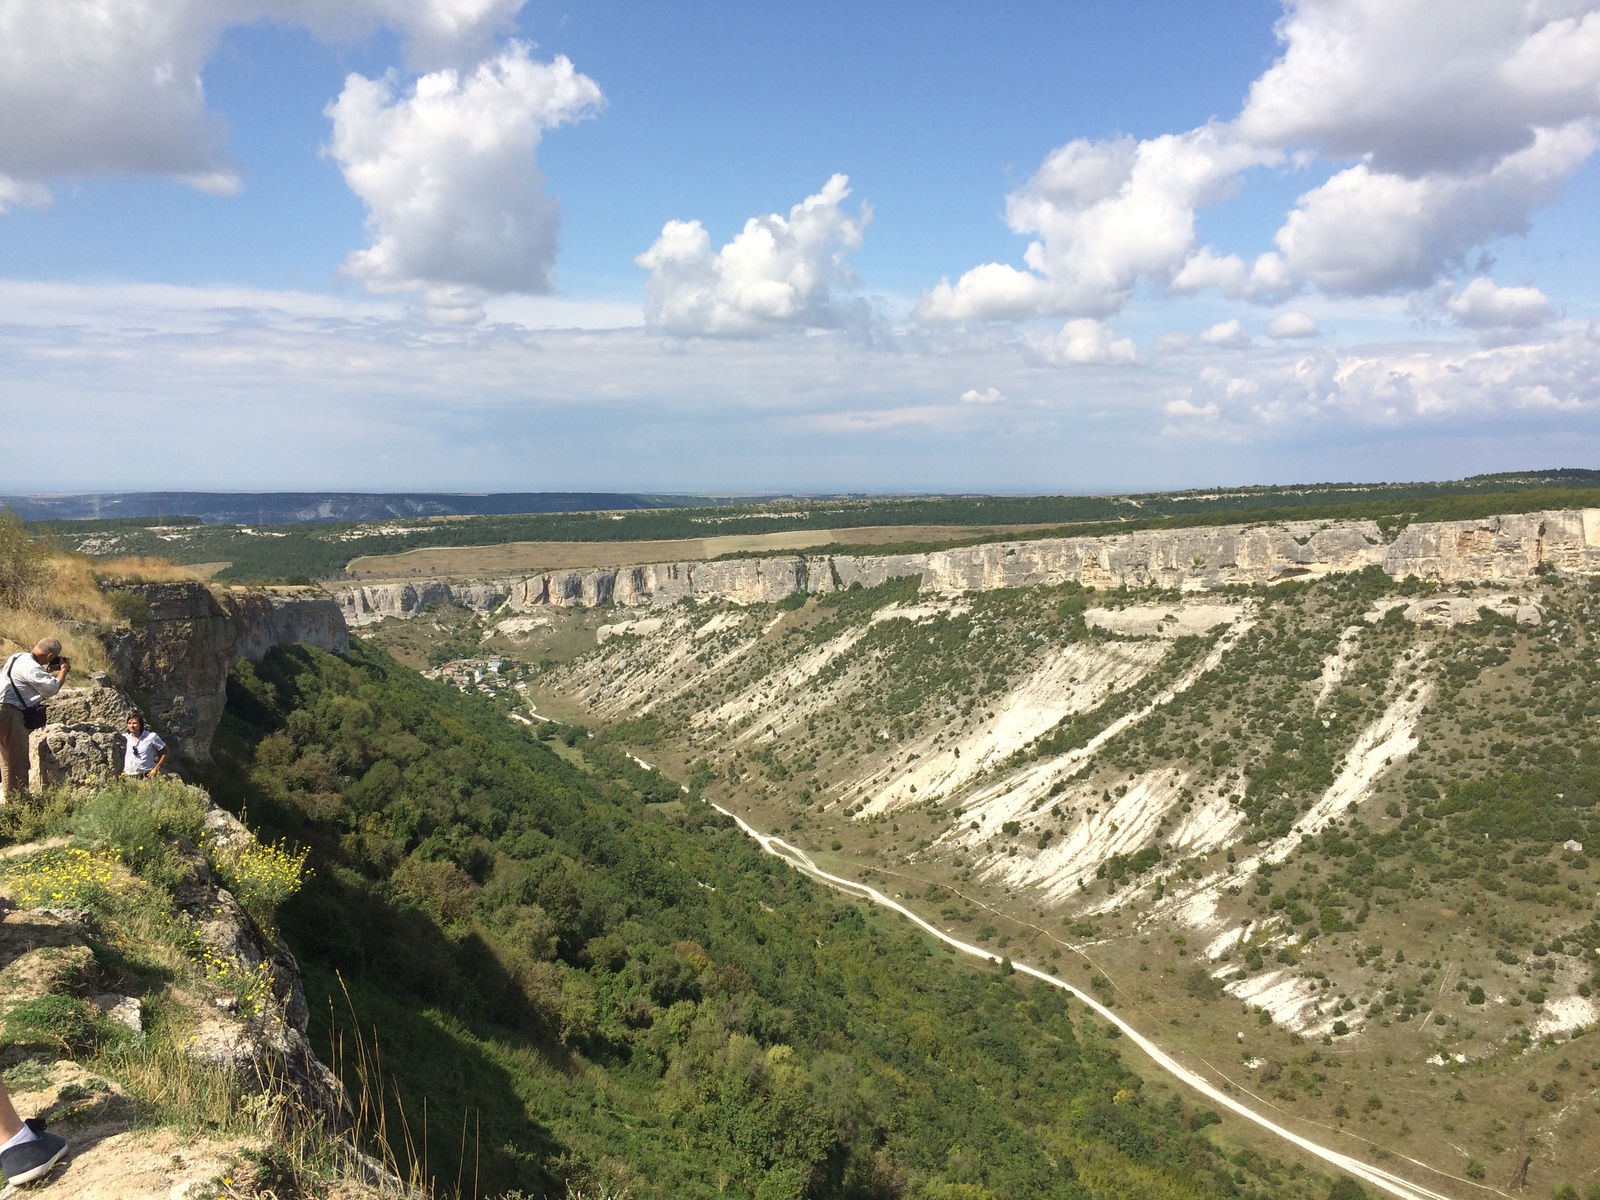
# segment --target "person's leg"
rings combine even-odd
[[[21,1131],[23,1124],[13,1105],[8,1091],[0,1081],[0,1145],[8,1141]]]
[[[28,736],[22,711],[10,705],[0,705],[0,803],[21,796],[28,788]]]
[[[47,1130],[43,1122],[38,1120],[25,1122],[20,1119],[3,1084],[0,1084],[0,1144],[0,1172],[11,1186],[29,1183],[48,1175],[67,1153],[68,1143],[60,1135]]]

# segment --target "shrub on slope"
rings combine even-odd
[[[410,1130],[410,1149],[447,1190],[468,1171],[481,1189],[626,1188],[633,1197],[970,1196],[1085,1197],[1100,1193],[1180,1197],[1241,1194],[1240,1185],[1172,1104],[1152,1105],[1102,1034],[1073,1023],[1062,992],[955,963],[907,925],[861,911],[768,857],[694,795],[662,803],[645,772],[568,762],[477,700],[419,677],[361,645],[347,662],[303,648],[275,652],[260,668],[237,667],[211,785],[217,795],[278,835],[312,846],[313,875],[281,920],[309,975],[312,1006],[349,1024],[337,970],[364,1029],[372,1029]]]

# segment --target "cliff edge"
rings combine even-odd
[[[339,603],[316,592],[247,590],[216,591],[198,582],[119,584],[116,589],[142,603],[140,618],[128,627],[115,627],[99,632],[111,663],[111,678],[144,707],[148,722],[173,744],[178,756],[198,762],[209,761],[211,741],[226,703],[226,680],[233,663],[243,658],[255,663],[276,647],[301,643],[341,655],[349,650],[349,635]],[[52,723],[65,726],[77,711],[52,707]],[[113,722],[114,731],[120,731],[121,720]]]
[[[478,611],[528,612],[544,607],[663,607],[687,600],[770,604],[797,594],[821,594],[858,584],[869,588],[892,578],[915,576],[925,591],[962,592],[1074,582],[1101,588],[1127,587],[1201,591],[1379,568],[1396,579],[1411,576],[1443,582],[1510,582],[1524,580],[1546,567],[1574,574],[1600,574],[1600,508],[1501,515],[1475,520],[1413,524],[1390,539],[1374,521],[1315,521],[1170,529],[1093,537],[1020,540],[906,554],[802,556],[795,555],[551,572],[510,579],[464,582],[439,580],[342,586],[331,593],[349,626],[362,626],[388,617],[411,618],[433,603],[456,603]]]

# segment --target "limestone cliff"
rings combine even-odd
[[[439,581],[347,586],[333,592],[348,625],[359,626],[389,617],[410,618],[437,603],[458,603],[478,611],[526,612],[547,606],[662,607],[687,599],[754,603],[779,601],[796,593],[823,593],[858,583],[867,588],[893,577],[918,576],[927,590],[953,592],[1076,582],[1099,587],[1134,586],[1200,591],[1236,584],[1259,584],[1378,567],[1398,578],[1413,576],[1447,582],[1524,580],[1545,566],[1572,574],[1600,574],[1600,509],[1506,515],[1466,521],[1425,523],[1405,527],[1391,543],[1372,521],[1315,522],[1187,528],[1094,537],[1023,540],[900,555],[778,556],[737,560],[683,562],[538,574],[516,579],[462,583]]]
[[[226,704],[226,677],[234,662],[242,658],[257,662],[275,647],[299,643],[340,654],[349,650],[348,633],[339,605],[319,594],[238,590],[215,592],[200,583],[128,583],[121,588],[144,599],[150,606],[150,618],[133,627],[103,631],[114,681],[145,706],[147,719],[173,746],[179,756],[197,761],[209,760],[211,740]],[[121,721],[74,721],[78,709],[52,706],[50,723],[69,733],[68,725],[93,723],[119,730]]]

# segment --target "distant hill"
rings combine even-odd
[[[366,522],[397,518],[467,515],[492,515],[666,508],[708,504],[706,498],[612,493],[537,492],[489,494],[318,492],[225,493],[173,491],[0,497],[0,501],[27,521],[138,518],[190,516],[205,524],[225,525]]]
[[[864,514],[893,523],[979,523],[1126,518],[1128,509],[1186,511],[1289,506],[1547,488],[1600,488],[1600,470],[1565,468],[1480,475],[1456,481],[1415,483],[1321,483],[1304,485],[1227,487],[1146,494],[888,494],[844,493],[734,496],[592,492],[445,493],[431,492],[216,492],[182,491],[0,495],[0,507],[9,507],[25,521],[111,521],[219,525],[349,524],[443,516],[495,516],[758,506],[778,500],[790,507],[847,506],[864,512],[839,516],[848,524],[858,523]],[[774,530],[771,512],[761,512],[759,529]],[[815,525],[817,513],[807,511],[802,520]],[[596,540],[615,539],[613,531]]]

